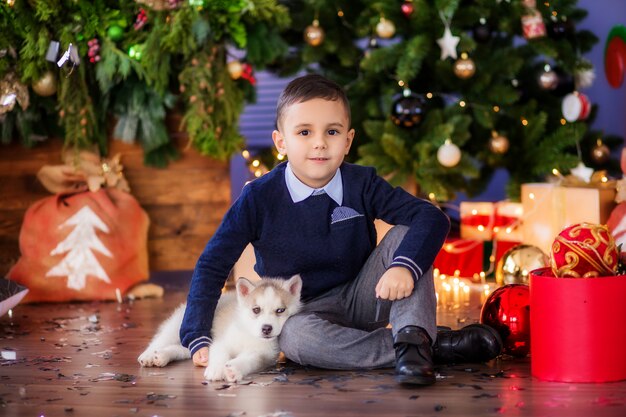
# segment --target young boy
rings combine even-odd
[[[429,386],[435,382],[432,345],[436,339],[436,300],[431,266],[449,231],[449,219],[436,206],[391,186],[370,168],[345,163],[344,158],[349,152],[355,133],[350,127],[350,109],[346,96],[338,85],[318,75],[308,75],[293,80],[282,93],[277,106],[277,128],[272,135],[275,146],[289,160],[245,187],[200,257],[193,274],[186,312],[180,331],[182,344],[190,349],[195,365],[206,366],[213,312],[228,274],[248,243],[254,246],[256,257],[255,269],[261,276],[284,277],[301,274],[303,311],[288,319],[279,338],[280,348],[288,358],[302,364],[334,369],[363,369],[395,366],[397,382]],[[490,329],[475,325],[461,330],[442,332],[434,355],[442,361],[488,360],[498,355],[502,344]],[[377,247],[374,221],[376,217],[395,225]]]

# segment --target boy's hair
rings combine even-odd
[[[351,114],[349,102],[345,93],[341,86],[334,82],[318,74],[309,74],[292,80],[283,91],[280,96],[278,101],[276,113],[276,128],[278,129],[284,116],[286,109],[291,105],[308,101],[314,99],[319,98],[332,101],[338,101],[344,106],[348,119],[349,126],[351,122]]]

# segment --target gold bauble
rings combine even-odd
[[[236,80],[240,78],[243,73],[243,67],[240,61],[236,60],[234,60],[227,63],[227,69],[230,75],[231,79]]]
[[[609,160],[610,156],[610,151],[608,147],[600,140],[598,140],[596,145],[592,148],[591,152],[591,156],[594,162],[598,164],[604,164]]]
[[[376,26],[376,31],[377,35],[381,38],[390,38],[394,36],[396,31],[396,28],[393,22],[382,17]]]
[[[319,26],[319,22],[316,18],[311,25],[307,26],[304,33],[304,39],[309,45],[313,46],[317,46],[321,44],[325,38],[325,34],[323,29]]]
[[[462,79],[466,79],[470,78],[475,74],[476,68],[474,61],[468,57],[467,53],[462,53],[460,58],[454,63],[454,72],[456,76]]]
[[[55,94],[57,90],[57,83],[56,79],[54,75],[51,71],[46,71],[40,79],[32,84],[32,88],[35,93],[41,96],[47,97]]]
[[[537,247],[532,245],[521,244],[506,251],[498,263],[496,269],[496,283],[501,286],[511,284],[529,284],[530,272],[536,269],[549,266],[549,259],[543,251]]]
[[[489,144],[489,148],[491,152],[498,154],[504,154],[508,151],[510,143],[508,138],[499,134],[494,131],[490,139]]]

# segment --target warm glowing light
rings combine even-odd
[[[529,193],[529,198],[532,200],[536,199],[535,198],[535,197],[534,193],[530,192],[532,193]]]
[[[464,287],[463,285],[463,291],[467,294],[469,294],[470,290],[470,287],[465,285]]]
[[[281,154],[280,152],[277,156],[277,159],[281,161],[284,160],[285,156],[286,155]]]
[[[605,176],[604,176],[601,178],[601,182],[605,183],[608,182],[608,178]]]
[[[523,118],[522,118],[521,122],[523,126],[527,126],[528,124],[528,120]]]
[[[259,178],[260,177],[263,175],[263,172],[259,169],[254,172],[255,177]]]
[[[478,213],[479,212],[475,209],[474,208],[471,212],[472,215],[477,215]]]
[[[499,106],[495,105],[497,106],[493,106],[493,111],[497,113],[497,112],[501,111],[500,110]]]
[[[431,92],[428,92],[426,95],[427,98],[430,99],[434,96],[433,95]]]
[[[398,84],[400,87],[404,87],[405,84],[403,80],[400,80],[399,79]]]
[[[464,107],[466,106],[466,102],[462,100],[459,102],[460,107]]]
[[[250,154],[248,150],[243,150],[242,153],[242,157],[246,159],[248,159],[250,156]]]
[[[9,319],[12,319],[13,313],[12,309],[9,309],[8,312]]]
[[[480,232],[481,230],[481,232],[485,230],[485,227],[482,225],[478,225],[477,228]]]
[[[344,14],[343,10],[339,9],[337,14],[339,18],[340,17],[343,17],[344,15]]]
[[[256,168],[260,166],[260,161],[258,160],[253,160],[252,164],[251,165]]]
[[[511,227],[507,227],[505,231],[508,235],[509,234],[512,232],[512,228]]]
[[[431,200],[435,200],[436,196],[435,193],[431,193],[433,192],[429,193],[429,199]]]
[[[566,119],[562,118],[561,120],[560,118],[560,122],[563,126],[564,125],[567,123]]]
[[[491,263],[495,262],[495,256],[493,255],[492,254],[489,258],[489,260]]]
[[[447,249],[445,250],[449,252],[452,251],[454,247],[453,246],[452,244],[446,244],[445,248]]]
[[[493,228],[493,232],[496,233],[498,233],[500,230],[498,226],[494,226]]]

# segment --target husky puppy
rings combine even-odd
[[[288,318],[299,311],[302,282],[298,274],[288,280],[269,278],[265,278],[255,283],[243,278],[239,278],[236,285],[236,294],[225,293],[221,296],[216,309],[212,326],[212,343],[209,348],[208,366],[204,374],[206,379],[212,381],[225,380],[229,382],[239,381],[248,374],[260,371],[274,364],[279,352],[277,337],[280,333],[285,322]],[[161,326],[147,348],[137,359],[143,367],[162,367],[173,361],[191,358],[188,349],[182,346],[179,336],[179,331],[183,318],[186,304],[181,304]]]

